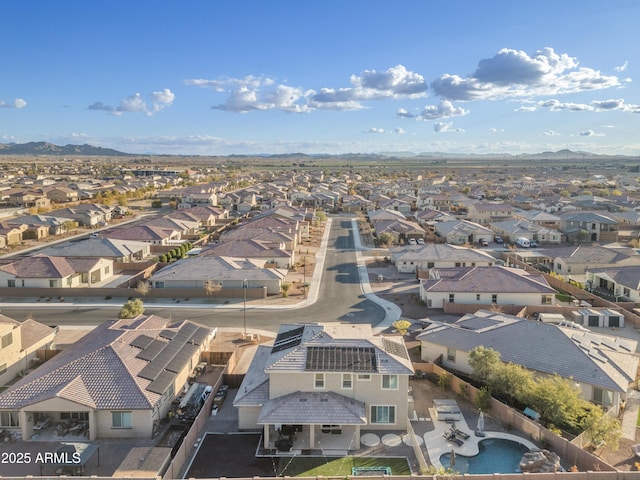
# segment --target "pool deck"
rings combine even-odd
[[[434,430],[424,433],[424,441],[431,464],[437,469],[449,466],[440,464],[440,457],[444,454],[449,453],[453,450],[455,454],[467,457],[476,456],[479,452],[479,442],[489,438],[496,438],[509,440],[520,443],[531,450],[538,448],[531,441],[519,436],[502,432],[484,431],[484,437],[477,437],[468,425],[464,417],[454,423],[456,428],[469,435],[469,438],[465,440],[463,444],[459,446],[446,440],[442,435],[451,428],[451,423],[439,420],[434,420],[437,418],[435,408],[430,408],[429,411],[434,424]]]

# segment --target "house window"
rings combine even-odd
[[[459,262],[455,262],[455,267],[461,267],[461,263]]]
[[[545,305],[550,305],[552,302],[552,296],[548,295],[543,295],[542,298],[542,304]]]
[[[447,360],[455,363],[456,359],[456,350],[452,348],[447,348]]]
[[[112,428],[131,428],[131,412],[119,411],[121,412],[112,412]]]
[[[481,296],[480,294],[476,294],[476,301],[480,301],[481,297]]]
[[[1,348],[5,348],[9,346],[13,343],[13,339],[12,332],[9,332],[9,333],[3,336],[2,335],[1,344]]]
[[[348,390],[352,389],[353,382],[352,378],[352,374],[348,373],[346,373],[342,375],[342,389],[344,389]]]
[[[57,280],[49,280],[49,287],[52,288],[56,288],[57,286]]]
[[[371,375],[369,374],[358,374],[357,378],[359,382],[360,381],[370,381],[371,379]]]
[[[497,296],[498,298],[497,294],[492,294],[492,303],[497,303]]]
[[[606,405],[613,405],[613,392],[597,388],[593,388],[593,399],[595,403]]]
[[[161,289],[159,288],[165,288],[164,282],[162,281],[156,281],[155,284],[155,288]]]
[[[111,266],[107,265],[104,270],[105,274],[109,274],[110,272],[110,267]]]
[[[381,406],[372,405],[370,408],[370,418],[372,424],[395,424],[395,406],[391,405],[379,405]]]
[[[451,294],[453,293],[449,294],[449,303],[454,303],[455,294]]]
[[[432,269],[430,268],[434,268],[435,265],[434,262],[427,262],[427,268]]]
[[[396,375],[383,375],[382,378],[382,389],[391,390],[397,390],[398,388],[398,376]]]
[[[314,378],[314,388],[317,389],[324,389],[325,383],[325,378],[323,373],[315,373]]]
[[[15,411],[6,411],[4,412],[0,412],[0,428],[13,427],[20,427],[19,418],[19,412]]]
[[[16,286],[16,281],[14,280],[7,280],[7,286],[11,288],[15,288]]]

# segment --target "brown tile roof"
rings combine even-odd
[[[28,257],[4,266],[0,267],[1,270],[14,275],[20,278],[66,278],[76,272],[66,259],[62,257],[51,257],[44,255],[37,255],[33,257]]]

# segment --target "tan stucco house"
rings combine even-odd
[[[132,319],[107,321],[0,394],[0,417],[9,417],[18,421],[9,428],[20,431],[23,439],[31,439],[37,431],[33,428],[44,422],[59,422],[67,418],[74,418],[82,424],[89,439],[106,438],[151,438],[161,419],[165,418],[175,397],[188,382],[188,378],[198,364],[201,352],[207,350],[214,333],[210,328],[188,321],[175,322],[155,315],[140,315]]]
[[[398,336],[385,337],[374,336],[370,325],[311,324],[283,324],[272,346],[260,346],[234,401],[239,413],[239,429],[244,430],[260,429],[263,433],[263,449],[274,449],[283,432],[296,432],[291,446],[295,449],[322,449],[329,439],[334,449],[338,444],[344,451],[360,449],[361,429],[380,430],[405,430],[408,422],[408,382],[413,370],[403,338]]]

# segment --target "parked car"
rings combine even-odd
[[[417,243],[417,242],[415,238],[409,238],[408,242],[410,246],[411,245],[416,245]]]
[[[530,240],[529,243],[530,248],[534,248],[538,247],[538,243],[534,240]]]
[[[417,240],[417,244],[420,245],[424,245],[425,243],[424,239],[422,238],[418,238]]]
[[[499,236],[495,236],[494,239],[495,243],[500,244],[504,244],[504,240]]]
[[[482,238],[478,240],[479,245],[483,246],[484,247],[488,246],[488,243],[486,239]]]

